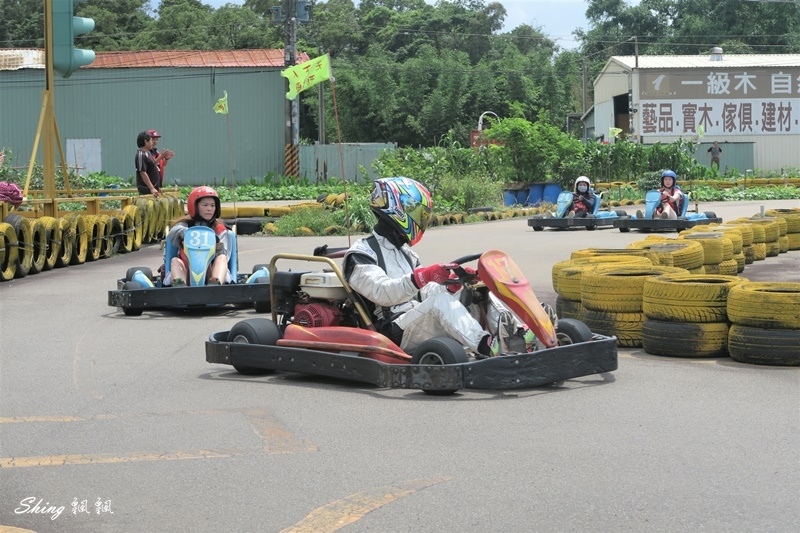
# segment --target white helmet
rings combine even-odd
[[[581,183],[586,183],[587,185],[587,189],[588,191],[591,187],[591,183],[590,179],[586,176],[581,176],[576,179],[574,187],[574,191],[577,192],[578,190],[578,184]]]

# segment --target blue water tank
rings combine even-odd
[[[548,203],[555,204],[557,203],[558,195],[562,192],[562,188],[560,184],[551,182],[544,184],[544,187],[542,200]]]
[[[531,183],[530,186],[528,195],[527,200],[527,204],[533,206],[539,205],[542,201],[544,191],[545,183]]]

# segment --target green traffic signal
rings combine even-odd
[[[82,66],[91,64],[95,58],[95,53],[90,50],[78,49],[74,48],[74,41],[76,36],[88,33],[94,29],[95,23],[93,19],[73,16],[74,4],[84,0],[52,0],[53,54],[53,67],[62,77],[67,78]]]

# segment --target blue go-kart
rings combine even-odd
[[[215,256],[216,234],[210,227],[195,226],[186,229],[182,250],[188,264],[188,285],[179,287],[164,286],[163,282],[170,270],[172,258],[177,257],[181,251],[167,240],[165,247],[163,272],[154,276],[149,267],[130,267],[125,276],[117,281],[117,289],[108,292],[108,305],[121,308],[126,316],[140,316],[145,309],[158,309],[165,308],[186,309],[231,304],[252,305],[257,312],[270,312],[270,291],[267,265],[255,265],[252,274],[240,274],[237,269],[237,247],[235,235],[229,230],[231,249],[228,265],[234,283],[218,285],[207,285],[206,275],[211,262]]]
[[[702,224],[721,223],[722,219],[717,217],[714,212],[702,212],[688,213],[690,201],[689,193],[684,191],[684,198],[680,206],[681,212],[676,219],[659,219],[657,209],[661,202],[661,192],[657,190],[649,190],[645,196],[645,210],[642,218],[633,215],[621,217],[613,221],[613,226],[623,232],[628,232],[632,229],[638,229],[644,231],[678,231]]]
[[[594,206],[593,212],[588,214],[584,217],[569,218],[567,215],[573,202],[573,193],[569,191],[563,191],[557,196],[556,211],[554,215],[537,215],[528,219],[528,224],[535,231],[543,231],[545,227],[560,229],[583,227],[590,231],[602,226],[612,226],[615,219],[628,214],[623,210],[617,211],[600,211],[601,193],[595,193],[596,200]]]

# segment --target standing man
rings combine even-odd
[[[153,145],[150,152],[154,160],[158,166],[161,182],[163,185],[164,179],[165,168],[168,162],[174,155],[174,151],[166,149],[163,153],[159,151],[157,147],[161,137],[157,130],[151,129],[146,132],[152,137]]]
[[[720,161],[721,155],[723,151],[718,145],[718,141],[714,141],[713,144],[707,151],[710,155],[711,161],[711,168],[714,168],[715,164],[718,172],[720,169]]]
[[[138,149],[135,158],[135,165],[137,189],[140,195],[151,194],[155,197],[160,196],[161,184],[161,178],[158,167],[150,152],[153,147],[153,140],[148,132],[144,131],[137,135],[137,145]]]

